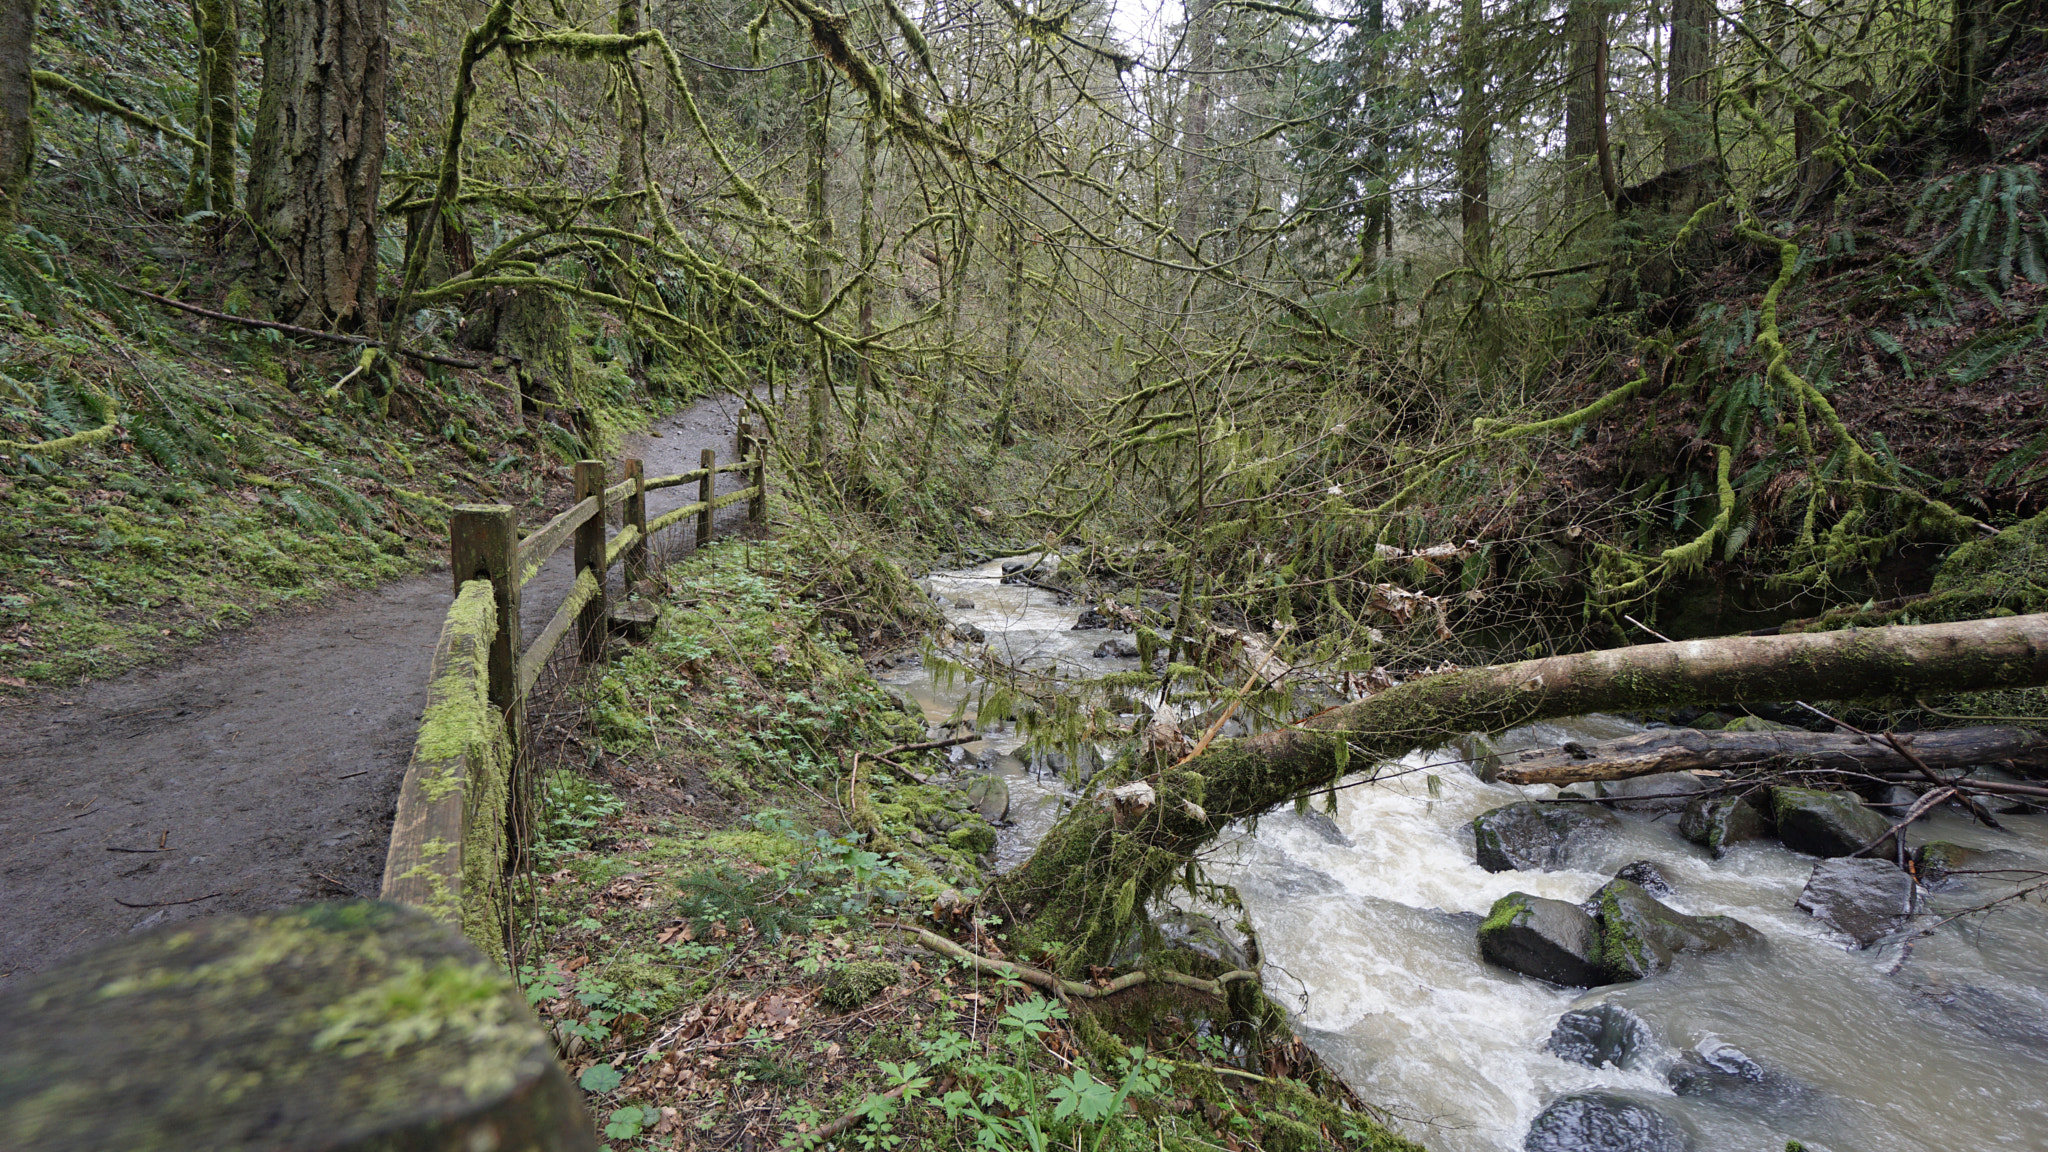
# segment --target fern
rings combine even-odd
[[[2032,466],[2048,452],[2048,433],[2042,433],[2026,444],[2003,457],[1987,473],[1986,484],[1991,487],[2017,486],[2034,482],[2039,476],[2029,475],[2022,477],[2021,473],[2030,471]]]

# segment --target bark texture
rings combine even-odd
[[[1711,36],[1716,10],[1710,0],[1673,0],[1664,147],[1666,170],[1677,170],[1705,158],[1709,141],[1705,112],[1709,95]]]
[[[193,0],[192,12],[199,45],[199,90],[197,95],[194,134],[203,146],[194,166],[194,178],[188,198],[188,207],[225,212],[233,207],[239,101],[236,88],[236,64],[241,50],[236,4],[231,0]]]
[[[1542,719],[1605,710],[1663,709],[1690,703],[1908,696],[2048,683],[2048,613],[1959,623],[1646,645],[1473,669],[1425,678],[1315,716],[1296,727],[1213,745],[1206,753],[1147,776],[1157,800],[1138,818],[1093,805],[1077,806],[1050,831],[1031,860],[1002,886],[1011,910],[1030,918],[1042,942],[1058,941],[1064,968],[1100,961],[1127,935],[1137,913],[1222,829],[1338,782],[1346,774],[1474,730],[1494,732]]]
[[[1853,735],[1800,732],[1717,732],[1688,729],[1660,729],[1574,751],[1551,749],[1522,751],[1500,774],[1502,781],[1517,784],[1562,784],[1623,779],[1681,771],[1760,767],[1798,767],[1870,772],[1908,772],[1914,764],[1881,739]],[[2048,765],[2048,738],[2022,728],[1998,726],[1899,735],[1900,741],[1931,768],[2009,761]]]
[[[354,332],[374,328],[377,315],[376,233],[378,196],[384,151],[389,52],[384,0],[265,0],[264,70],[250,168],[247,201],[250,216],[263,235],[256,240],[256,260],[274,289],[277,317],[304,326]]]
[[[33,74],[33,38],[38,0],[16,0],[0,7],[0,225],[10,224],[17,216],[19,203],[28,186],[34,154],[32,116],[35,93]]]
[[[1459,30],[1460,42],[1457,67],[1461,86],[1459,105],[1459,142],[1457,158],[1457,174],[1464,256],[1468,266],[1485,271],[1490,264],[1490,147],[1493,111],[1487,93],[1488,54],[1485,43],[1485,21],[1482,0],[1462,0]]]

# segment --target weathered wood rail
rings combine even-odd
[[[716,511],[746,500],[751,524],[766,518],[766,443],[742,420],[739,431],[740,459],[720,465],[712,449],[703,450],[699,469],[648,479],[638,459],[622,461],[622,477],[609,484],[604,463],[588,459],[575,465],[575,504],[519,539],[510,505],[459,505],[450,520],[450,550],[455,598],[443,627],[430,674],[428,698],[394,818],[381,893],[384,900],[419,906],[450,922],[499,963],[505,962],[504,873],[530,843],[534,821],[523,753],[526,741],[524,701],[558,647],[573,629],[579,663],[601,660],[610,626],[606,575],[620,563],[628,591],[649,572],[649,543],[655,534],[694,516],[696,547],[714,540]],[[573,548],[575,577],[568,595],[531,642],[521,646],[520,591],[565,544]],[[696,483],[698,500],[649,520],[646,493]],[[717,476],[744,473],[751,484],[722,496],[715,494]],[[607,513],[616,506],[622,515],[619,531],[607,538]]]

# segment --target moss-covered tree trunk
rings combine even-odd
[[[240,43],[237,8],[233,0],[192,0],[192,11],[199,51],[199,88],[195,104],[194,133],[202,146],[193,166],[193,176],[187,199],[189,209],[225,212],[233,208],[236,145],[238,133],[239,105],[236,82]]]
[[[33,76],[33,38],[38,0],[14,0],[0,8],[0,225],[10,225],[17,215],[19,203],[28,186],[34,150],[32,119],[35,91]]]
[[[262,79],[246,199],[250,216],[262,235],[253,239],[253,258],[273,295],[277,317],[304,326],[346,331],[374,330],[377,318],[377,202],[384,151],[389,55],[385,0],[266,0]]]
[[[1010,909],[1027,918],[1038,941],[1062,943],[1060,966],[1069,971],[1104,960],[1128,934],[1144,904],[1190,864],[1193,854],[1225,828],[1333,784],[1346,773],[1475,731],[1495,732],[1542,719],[1606,710],[1663,709],[1696,702],[1756,702],[1948,693],[2048,683],[2048,614],[1955,623],[1647,645],[1487,667],[1428,677],[1318,715],[1299,726],[1216,744],[1197,758],[1143,777],[1152,794],[1114,806],[1078,805],[1050,831],[1031,860],[1002,884]]]
[[[806,309],[817,314],[831,296],[830,246],[834,232],[829,199],[831,133],[830,126],[833,73],[823,61],[812,64],[814,94],[809,109],[806,191],[808,233],[805,242],[805,285]],[[807,396],[807,433],[808,459],[814,467],[824,467],[830,395],[830,347],[821,332],[815,342],[817,364]]]

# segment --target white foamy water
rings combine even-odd
[[[1403,1131],[1440,1152],[1518,1151],[1530,1121],[1557,1096],[1594,1089],[1642,1101],[1691,1128],[1696,1152],[1781,1152],[1790,1137],[1819,1152],[2048,1151],[2048,901],[2025,902],[1950,925],[1909,946],[1852,951],[1794,904],[1815,861],[1768,843],[1743,844],[1719,861],[1677,836],[1675,816],[1656,821],[1623,814],[1620,828],[1566,871],[1487,873],[1476,865],[1469,823],[1479,812],[1555,790],[1484,784],[1445,750],[1411,756],[1402,766],[1422,769],[1381,784],[1342,788],[1334,821],[1352,844],[1337,845],[1289,811],[1228,835],[1204,858],[1212,879],[1235,885],[1259,935],[1268,992],[1290,1008],[1305,1039],[1368,1100],[1401,1115]],[[1763,952],[1683,958],[1673,970],[1639,982],[1588,990],[1562,989],[1482,963],[1476,950],[1476,920],[1509,891],[1580,902],[1626,863],[1653,860],[1673,885],[1666,902],[1686,913],[1733,915],[1767,936]],[[1702,1043],[1726,1042],[1803,1089],[1777,1102],[1674,1096],[1657,1067],[1588,1069],[1548,1054],[1544,1043],[1562,1012],[1604,1001],[1626,1005],[1655,1032],[1665,1061]],[[1000,561],[931,578],[934,592],[976,606],[947,614],[985,630],[992,648],[1036,670],[1083,676],[1136,665],[1088,655],[1109,633],[1069,631],[1079,610],[1034,587],[1000,585]],[[1937,839],[2018,853],[2035,867],[2048,867],[2048,817],[2011,816],[2000,833],[1945,812],[1916,826],[1909,843]],[[1004,830],[997,853],[1004,867],[1022,860],[1071,794],[1057,780],[1035,778],[1012,758],[996,762],[1009,773],[1016,826]],[[1508,748],[1613,738],[1636,729],[1617,718],[1592,717],[1518,730],[1499,741]],[[951,714],[969,685],[934,685],[922,668],[882,676],[918,699],[935,723]],[[1979,879],[1960,892],[1927,897],[1936,915],[1989,900],[2010,887]],[[974,751],[1012,752],[1022,734],[996,729]]]

